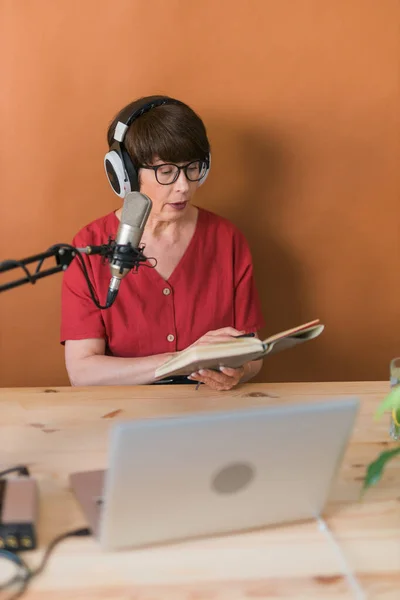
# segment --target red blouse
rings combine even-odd
[[[246,240],[242,233],[229,221],[206,210],[200,208],[195,232],[182,258],[167,281],[163,279],[155,269],[141,266],[137,273],[130,272],[121,282],[117,297],[111,308],[104,310],[98,309],[91,299],[80,262],[75,259],[63,275],[61,341],[94,338],[106,339],[107,354],[122,357],[140,357],[182,350],[194,342],[208,331],[230,326],[247,333],[259,330],[264,324],[259,299],[254,281],[251,254]],[[106,244],[110,236],[115,237],[119,224],[117,216],[113,212],[84,227],[74,238],[73,245],[77,247]],[[105,302],[110,280],[110,267],[100,256],[85,256],[88,273],[100,303]]]

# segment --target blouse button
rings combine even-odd
[[[169,342],[173,342],[175,340],[175,336],[173,334],[169,334],[167,337],[167,339]]]
[[[163,290],[163,294],[167,296],[168,295],[172,292],[171,291],[168,287],[165,287]]]

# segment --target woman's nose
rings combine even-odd
[[[184,191],[188,189],[189,187],[189,182],[183,169],[181,169],[178,178],[175,183],[175,186],[177,190]]]

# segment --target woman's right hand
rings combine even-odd
[[[245,333],[244,331],[240,331],[232,327],[226,327],[219,329],[210,331],[205,334],[190,346],[191,347],[199,345],[211,344],[221,342],[232,341],[232,339],[237,337]]]
[[[206,384],[210,388],[218,391],[229,390],[239,383],[244,374],[244,367],[237,369],[227,369],[221,368],[217,371],[203,369],[190,375],[188,379]],[[231,341],[246,332],[230,327],[226,327],[217,330],[209,331],[195,342],[192,346],[210,344]]]

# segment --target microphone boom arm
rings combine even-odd
[[[0,273],[14,269],[21,268],[26,273],[26,277],[0,285],[0,293],[27,283],[35,284],[37,280],[56,273],[66,270],[76,255],[76,250],[71,246],[61,244],[57,244],[46,251],[20,260],[7,260],[0,263]],[[45,270],[40,270],[44,260],[52,257],[56,258],[56,266]],[[38,262],[35,272],[31,273],[25,265]]]
[[[0,293],[27,283],[35,284],[37,280],[66,270],[74,258],[81,254],[94,255],[100,255],[108,259],[114,257],[114,261],[117,260],[121,270],[128,268],[132,270],[137,271],[141,262],[147,262],[147,258],[143,255],[143,248],[134,248],[129,244],[117,245],[114,240],[110,240],[108,244],[97,246],[88,246],[84,248],[76,248],[68,244],[56,244],[50,247],[47,251],[19,260],[6,260],[0,263],[0,273],[6,272],[18,268],[22,268],[26,275],[25,277],[0,285]],[[45,270],[40,270],[45,259],[53,257],[56,259],[56,266]],[[38,262],[35,272],[31,273],[26,265],[30,264],[35,262]],[[83,258],[79,256],[84,267]]]

